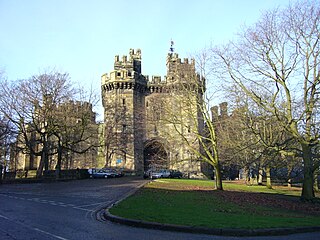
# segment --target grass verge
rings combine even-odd
[[[260,186],[249,186],[238,184],[228,183],[224,183],[224,186],[227,191],[217,191],[213,190],[213,182],[201,180],[187,180],[161,179],[150,183],[133,195],[109,210],[111,214],[131,219],[190,226],[214,228],[240,228],[251,229],[268,228],[289,227],[320,226],[320,203],[301,203],[296,195],[298,191],[297,189],[282,188],[270,190]]]

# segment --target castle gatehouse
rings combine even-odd
[[[186,96],[178,87],[199,78],[196,72],[194,60],[186,58],[181,60],[177,53],[172,52],[168,53],[166,65],[168,74],[163,78],[156,76],[150,77],[141,73],[141,50],[130,49],[128,56],[115,56],[114,69],[107,74],[102,75],[101,81],[102,95],[102,101],[104,109],[104,148],[107,166],[122,168],[138,174],[149,169],[177,169],[193,177],[203,177],[204,166],[198,158],[190,151],[185,139],[193,140],[195,132],[190,129],[197,129],[200,133],[205,126],[197,109],[197,101],[203,97],[201,92],[194,91],[192,95]],[[185,109],[192,109],[191,114]]]

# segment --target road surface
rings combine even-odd
[[[0,185],[0,239],[5,240],[28,240],[35,239],[44,240],[48,239],[55,240],[73,240],[108,239],[144,240],[153,239],[182,240],[237,239],[257,239],[261,240],[286,239],[300,240],[311,239],[320,239],[320,233],[297,234],[288,236],[262,237],[247,237],[243,238],[203,235],[163,231],[148,229],[136,228],[112,223],[99,219],[99,210],[108,206],[130,193],[147,181],[136,177],[124,177],[113,179],[90,179],[64,182],[44,183],[22,184],[6,184]]]

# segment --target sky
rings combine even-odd
[[[54,68],[62,72],[68,72],[72,81],[89,88],[92,87],[100,94],[101,75],[113,71],[114,55],[127,55],[130,48],[140,48],[142,52],[142,74],[147,75],[157,75],[164,76],[166,72],[166,57],[170,47],[170,41],[174,40],[174,48],[181,58],[189,57],[198,51],[211,44],[222,44],[234,38],[243,25],[253,25],[264,11],[289,5],[290,0],[113,0],[0,0],[0,68],[9,80],[24,79],[40,73],[49,68]]]

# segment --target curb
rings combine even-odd
[[[236,236],[240,237],[251,236],[272,236],[287,235],[301,233],[316,232],[320,232],[320,226],[310,227],[281,228],[250,229],[245,229],[213,228],[199,227],[187,226],[171,224],[165,224],[154,222],[149,222],[141,220],[128,219],[111,214],[109,210],[114,206],[128,197],[132,195],[146,183],[139,185],[136,189],[131,191],[122,198],[114,203],[104,210],[102,214],[105,220],[108,220],[112,222],[135,227],[143,228],[160,230],[169,231],[190,233],[199,234],[218,235],[225,236]]]
[[[320,231],[320,227],[307,227],[285,228],[280,228],[258,229],[230,229],[222,228],[224,229],[213,228],[197,227],[158,223],[154,222],[150,222],[139,220],[128,219],[121,217],[112,215],[109,211],[110,208],[106,209],[103,214],[105,219],[113,222],[130,226],[144,228],[161,230],[170,231],[191,233],[198,234],[218,235],[225,236],[260,236],[268,236],[287,235],[299,233],[316,232]]]

